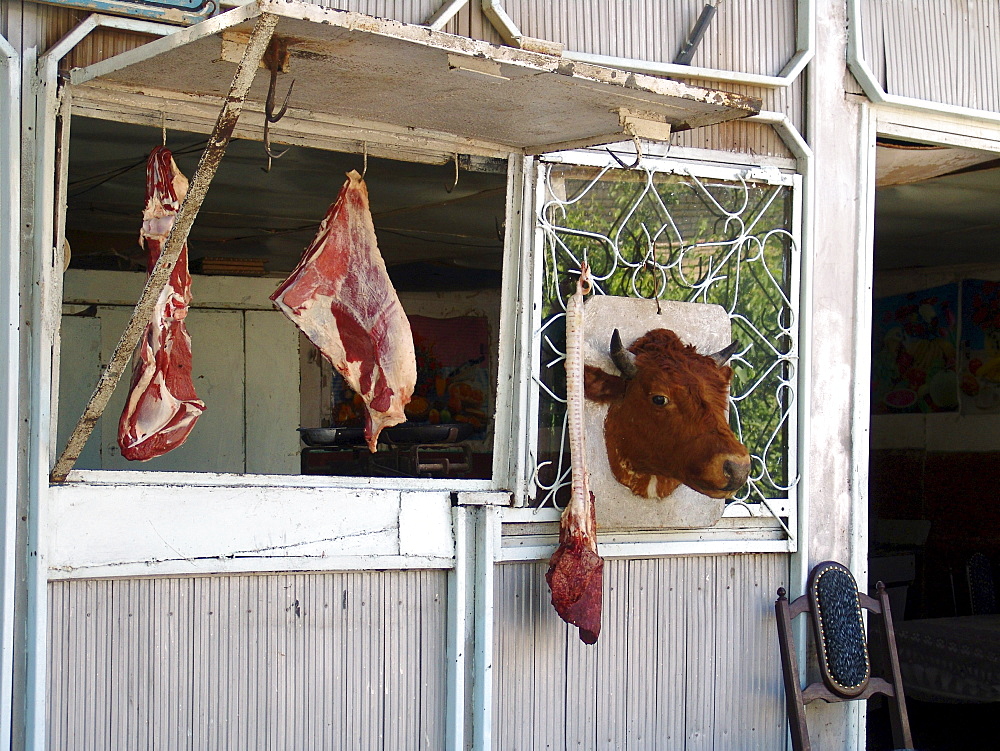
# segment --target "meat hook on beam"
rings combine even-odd
[[[287,47],[283,40],[273,38],[264,57],[264,62],[270,71],[270,78],[268,91],[265,102],[263,139],[265,151],[268,157],[268,164],[264,171],[269,173],[271,166],[271,160],[280,158],[288,152],[287,148],[277,153],[272,149],[270,141],[270,125],[278,122],[286,113],[294,85],[294,78],[291,83],[279,111],[274,112],[277,77],[279,69],[287,65],[288,55]]]
[[[607,148],[605,149],[614,160],[621,168],[630,170],[637,168],[640,164],[643,157],[640,139],[633,133],[629,133],[633,141],[636,152],[636,158],[633,164],[627,166],[611,149]]]
[[[169,282],[171,272],[176,264],[233,133],[255,75],[276,27],[278,15],[262,13],[257,20],[214,127],[191,180],[188,192],[179,210],[163,251],[147,278],[146,283],[130,319],[85,409],[50,474],[51,482],[64,482],[75,464],[97,422],[102,415],[129,361],[142,333],[150,319],[157,300]]]
[[[459,158],[457,152],[454,155],[454,181],[450,186],[446,185],[445,188],[446,192],[450,194],[457,186],[459,179]]]

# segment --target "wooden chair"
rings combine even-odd
[[[878,694],[885,695],[889,704],[893,742],[896,748],[913,748],[896,648],[888,597],[882,581],[877,584],[877,599],[859,591],[854,577],[846,567],[837,562],[827,561],[816,565],[810,573],[806,593],[789,603],[784,588],[780,588],[775,606],[782,669],[793,751],[811,751],[804,706],[815,700],[835,702],[867,699]],[[815,644],[815,654],[821,679],[802,689],[791,620],[803,613],[807,614]],[[875,664],[885,666],[882,678],[873,675],[870,644],[878,650],[878,656],[884,658]],[[866,639],[862,608],[868,610],[871,639]]]
[[[969,597],[970,611],[972,615],[997,614],[997,606],[995,588],[991,560],[981,552],[976,552],[970,556],[966,563],[965,571]]]

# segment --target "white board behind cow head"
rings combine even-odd
[[[594,295],[584,305],[584,362],[610,373],[619,373],[608,352],[613,331],[617,328],[626,348],[649,330],[663,328],[673,330],[685,344],[693,345],[702,354],[717,352],[732,342],[730,319],[725,310],[719,305],[660,301],[659,310],[655,300]],[[725,500],[711,498],[683,485],[664,498],[646,498],[638,496],[615,478],[609,464],[604,437],[604,422],[608,409],[607,405],[587,400],[584,409],[587,463],[591,488],[596,500],[598,526],[604,530],[624,530],[704,527],[713,525],[721,518]]]

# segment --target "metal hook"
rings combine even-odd
[[[454,156],[455,174],[454,181],[450,187],[446,186],[446,192],[450,194],[454,189],[457,185],[459,180],[459,163],[458,154],[455,152]]]
[[[166,148],[167,140],[167,131],[165,123],[165,112],[161,111],[161,122],[162,144]]]
[[[605,149],[613,159],[624,169],[634,169],[638,167],[643,157],[641,143],[637,135],[630,133],[636,150],[636,158],[634,163],[630,165],[626,165],[614,152],[607,148]]]
[[[654,295],[656,302],[656,311],[657,315],[661,315],[662,313],[660,304],[658,284],[655,284],[658,280],[656,276],[656,265],[652,257],[648,257],[644,260],[643,267],[653,277],[655,294]]]
[[[277,153],[271,148],[270,139],[270,125],[279,121],[286,113],[295,80],[292,81],[279,111],[274,111],[277,76],[279,67],[276,62],[270,66],[270,81],[265,104],[264,116],[265,120],[264,127],[264,147],[269,159],[265,172],[269,171],[271,166],[271,159],[281,158],[287,152],[288,148]]]
[[[361,177],[363,180],[367,172],[368,162],[368,153],[367,144],[366,140],[363,144],[363,168],[361,173]]]

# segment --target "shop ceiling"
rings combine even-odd
[[[877,151],[875,246],[875,268],[879,270],[1000,262],[1000,160],[995,153],[884,140],[880,142]]]
[[[444,289],[498,286],[506,205],[506,160],[463,157],[457,185],[453,163],[433,165],[368,157],[366,180],[380,247],[400,288]],[[293,269],[344,182],[347,170],[364,170],[363,155],[293,146],[279,159],[269,161],[260,141],[238,140],[231,142],[191,233],[189,243],[192,266],[197,270],[203,258],[264,259],[266,273],[281,276]],[[146,255],[137,244],[145,193],[145,160],[151,148],[162,143],[161,129],[78,117],[72,123],[67,196],[67,233],[72,267],[145,271]],[[191,177],[205,142],[203,135],[167,129],[167,143],[183,173]]]

